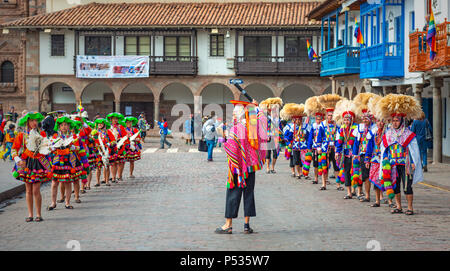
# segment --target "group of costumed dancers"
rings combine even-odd
[[[385,200],[391,209],[391,214],[400,214],[413,215],[413,184],[423,181],[422,163],[416,136],[409,128],[410,121],[417,119],[424,119],[424,113],[419,102],[412,96],[397,94],[390,94],[383,97],[372,93],[361,93],[351,100],[332,94],[311,97],[303,104],[288,103],[283,106],[283,101],[279,98],[269,98],[258,104],[255,100],[251,103],[239,101],[231,101],[235,106],[233,113],[233,126],[224,145],[228,160],[228,180],[225,213],[226,223],[214,231],[219,234],[232,234],[232,220],[238,216],[238,211],[242,195],[244,199],[244,233],[252,233],[253,229],[249,225],[250,217],[256,216],[254,193],[255,173],[267,162],[267,174],[275,173],[274,166],[280,150],[285,147],[285,157],[289,159],[293,178],[312,180],[312,184],[318,184],[322,178],[321,192],[327,190],[329,171],[334,169],[334,175],[329,177],[336,179],[336,189],[340,191],[346,190],[347,194],[344,199],[358,198],[360,202],[370,202],[370,192],[372,183],[375,191],[375,202],[370,207],[380,207],[384,192],[387,197]],[[403,211],[401,199],[401,186],[408,201],[407,211]],[[309,177],[311,168],[314,168],[314,177]],[[268,165],[272,159],[272,169]]]
[[[133,174],[135,161],[140,160],[142,147],[139,130],[135,127],[138,121],[135,117],[125,117],[119,113],[111,113],[105,118],[99,118],[89,122],[87,113],[80,104],[75,112],[71,116],[63,111],[52,112],[44,121],[44,116],[37,112],[29,112],[19,120],[18,124],[21,128],[14,140],[11,151],[14,162],[13,174],[14,178],[25,183],[28,212],[27,222],[35,221],[39,222],[43,221],[41,210],[42,198],[40,191],[41,184],[51,180],[51,203],[47,208],[48,212],[57,208],[57,203],[64,203],[66,209],[74,209],[70,202],[72,192],[76,203],[81,203],[80,195],[91,189],[92,174],[96,171],[96,177],[97,183],[93,186],[98,187],[102,184],[109,186],[113,183],[121,182],[126,161],[130,163],[130,178],[134,178]],[[53,128],[42,130],[38,126],[44,126],[50,122]],[[60,189],[60,198],[58,201],[58,185]],[[36,217],[34,218],[34,205],[36,209]],[[101,172],[105,178],[101,181]]]

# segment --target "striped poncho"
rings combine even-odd
[[[241,123],[238,123],[230,129],[228,140],[224,145],[228,160],[228,173],[227,188],[232,189],[236,187],[243,188],[247,187],[245,181],[249,173],[255,172],[261,169],[264,164],[266,153],[267,133],[265,127],[267,127],[267,119],[262,113],[258,114],[257,129],[258,144],[257,148],[252,147],[249,141],[247,130],[247,127]],[[234,175],[237,175],[237,180],[234,180]]]

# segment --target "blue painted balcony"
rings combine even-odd
[[[360,79],[373,78],[386,79],[404,76],[404,62],[402,48],[402,44],[393,42],[394,43],[384,43],[375,45],[365,48],[361,48],[360,59],[360,68],[361,66],[360,75]]]
[[[322,61],[321,72],[320,76],[330,76],[337,75],[354,74],[360,72],[360,48],[347,45],[344,45],[339,47],[325,51],[321,53]]]

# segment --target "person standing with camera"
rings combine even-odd
[[[208,149],[208,157],[207,161],[212,163],[213,159],[213,151],[215,144],[215,140],[217,136],[216,128],[216,122],[214,117],[208,116],[206,121],[203,126],[202,130]]]

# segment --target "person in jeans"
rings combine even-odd
[[[139,117],[138,123],[138,127],[141,132],[140,136],[142,140],[143,143],[145,143],[145,139],[147,132],[147,124],[146,120],[145,115],[146,114],[142,113],[141,114]]]
[[[427,142],[426,138],[427,128],[432,134],[432,128],[429,122],[425,117],[425,114],[423,114],[421,119],[417,120],[414,120],[412,125],[411,127],[411,131],[416,134],[416,137],[418,142],[423,169],[426,173],[428,171],[427,166]]]
[[[212,162],[213,160],[213,151],[215,144],[215,139],[217,136],[216,128],[216,124],[214,118],[209,117],[204,124],[202,130],[208,149],[208,162]]]
[[[195,145],[196,144],[195,141],[195,119],[193,114],[191,114],[190,117],[190,130],[191,144]]]
[[[165,144],[169,145],[168,146],[169,149],[172,145],[171,143],[167,141],[168,129],[168,124],[166,118],[162,118],[162,121],[158,122],[157,123],[160,129],[160,133],[161,137],[160,144],[161,144],[160,149],[164,149]]]

